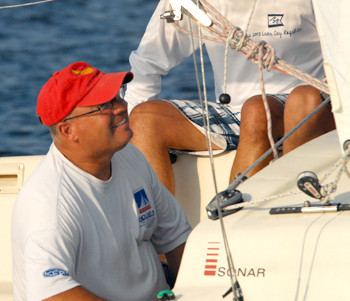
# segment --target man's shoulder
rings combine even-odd
[[[118,158],[126,158],[124,159],[133,162],[133,160],[147,161],[145,158],[145,157],[141,151],[135,146],[129,142],[126,146],[115,154],[116,159],[118,160]]]
[[[54,157],[50,151],[42,160],[26,181],[18,194],[14,210],[14,213],[25,214],[26,211],[31,214],[36,211],[55,212],[57,205],[58,192],[61,186],[62,170],[62,166],[60,162],[54,158]]]
[[[28,235],[42,231],[58,229],[58,221],[63,215],[61,210],[59,210],[61,204],[68,202],[69,197],[67,191],[72,190],[69,186],[69,177],[64,175],[66,174],[64,164],[60,159],[55,157],[50,151],[42,160],[24,184],[19,193],[16,200],[13,212],[13,223],[18,224],[15,228],[25,231]],[[17,226],[22,222],[28,225],[27,230]]]
[[[38,190],[45,189],[49,186],[51,186],[57,182],[57,180],[60,176],[61,164],[55,160],[53,154],[49,152],[42,160],[35,169],[24,184],[22,188],[20,194],[23,190],[27,193],[32,190]]]
[[[141,183],[138,181],[142,181],[148,185],[158,180],[153,169],[141,151],[136,147],[130,143],[120,151],[115,154],[113,164],[116,168],[118,175],[122,177],[127,177],[131,182],[136,183]]]

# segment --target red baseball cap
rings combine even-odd
[[[122,84],[130,82],[134,76],[131,72],[109,73],[104,73],[84,62],[75,62],[60,71],[56,72],[52,76],[40,91],[37,102],[37,113],[42,123],[47,126],[53,125],[62,120],[71,113],[74,108],[78,107],[98,105],[107,102],[116,96]]]

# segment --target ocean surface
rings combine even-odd
[[[2,8],[2,7],[27,3],[23,0],[0,0],[0,11],[0,156],[43,155],[47,152],[52,140],[46,127],[39,123],[36,113],[36,104],[37,96],[41,88],[53,73],[62,69],[72,62],[79,61],[84,61],[106,73],[130,70],[129,57],[132,50],[136,49],[157,4],[159,0],[61,0],[40,4],[15,8]],[[163,80],[161,98],[198,98],[198,93],[192,56],[180,65],[172,70]],[[208,99],[214,97],[212,74],[208,60],[205,55]]]

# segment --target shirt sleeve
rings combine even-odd
[[[24,255],[25,259],[25,268],[27,287],[27,300],[42,300],[81,285],[74,280],[75,276],[75,249],[72,243],[64,234],[57,230],[50,230],[48,231],[43,231],[33,234],[27,241],[25,245]]]
[[[129,113],[134,106],[142,102],[158,99],[161,89],[161,76],[166,76],[171,69],[179,64],[192,54],[193,50],[191,40],[191,36],[185,33],[178,31],[173,25],[160,17],[165,11],[169,11],[171,8],[168,0],[161,0],[156,9],[148,25],[139,45],[138,49],[132,52],[129,59],[131,67],[131,71],[134,75],[134,79],[128,84],[125,98],[128,103]],[[180,24],[182,28],[189,29],[191,21],[191,28],[195,33],[197,30],[197,25],[184,14]],[[199,46],[198,39],[194,39],[194,44],[196,50]]]
[[[156,208],[157,220],[157,227],[152,236],[151,240],[158,254],[166,254],[187,241],[189,235],[192,229],[180,204],[176,199],[158,179],[152,168],[150,167],[152,175],[154,198]]]

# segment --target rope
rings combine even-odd
[[[261,89],[263,102],[266,114],[267,120],[267,133],[270,145],[273,151],[274,160],[278,160],[278,152],[276,148],[272,133],[272,121],[271,114],[268,103],[265,91],[263,76],[263,71],[262,73],[263,66],[269,68],[266,70],[270,71],[275,60],[274,51],[272,47],[268,47],[266,53],[264,57],[262,55],[266,43],[262,41],[260,44],[255,44],[255,46],[251,49],[247,55],[247,59],[253,58],[258,49],[258,62],[259,76]],[[226,90],[227,84],[227,70],[228,54],[228,50],[230,43],[237,28],[233,27],[227,36],[226,41],[225,53],[224,64],[224,82],[223,93],[227,94]],[[247,27],[242,37],[236,47],[237,49],[241,49],[251,20],[257,0],[255,0],[253,8],[251,12]]]
[[[201,27],[199,22],[197,21],[198,26],[199,38],[200,57],[202,77],[203,88],[204,94],[204,104],[203,101],[202,92],[201,90],[198,72],[197,61],[194,48],[193,34],[191,40],[193,51],[193,56],[196,74],[197,84],[202,111],[203,121],[206,131],[207,144],[211,166],[212,173],[217,204],[219,205],[219,200],[215,169],[211,138],[209,117],[207,113],[208,111],[208,103],[206,91],[206,85],[204,67],[204,62],[202,46],[201,35]],[[231,272],[230,277],[231,287],[233,292],[234,300],[238,300],[237,291],[235,288],[235,283],[237,283],[237,275],[229,245],[225,228],[223,218],[221,210],[219,213],[219,217],[222,235],[226,253],[227,260],[229,268]],[[192,31],[191,21],[190,23],[189,21],[191,33]],[[197,6],[199,6],[198,0],[197,1]]]
[[[246,29],[244,33],[236,47],[238,51],[239,50],[242,48],[244,41],[246,37],[247,32],[254,12],[257,1],[258,0],[255,0],[253,6],[249,19],[247,25]]]
[[[200,33],[201,39],[205,39],[216,42],[230,44],[231,48],[235,48],[246,55],[248,60],[250,60],[254,63],[258,64],[263,100],[268,122],[268,132],[271,148],[232,183],[229,186],[229,188],[236,188],[239,184],[241,179],[251,170],[271,153],[271,149],[276,160],[277,156],[277,149],[282,143],[287,138],[313,115],[312,113],[307,117],[293,130],[289,133],[276,144],[274,142],[272,136],[272,127],[271,119],[263,83],[262,69],[266,68],[268,72],[273,69],[289,75],[293,76],[322,91],[329,94],[328,86],[326,82],[317,79],[308,74],[276,57],[273,47],[263,42],[257,44],[248,38],[244,38],[244,34],[240,28],[233,25],[212,6],[205,0],[201,0],[202,5],[211,17],[213,24],[211,27],[200,26],[211,34],[211,36],[207,36]],[[178,30],[184,33],[199,37],[198,34],[189,32],[181,28],[175,23],[172,25]],[[325,105],[324,101],[320,106],[317,110]],[[236,45],[244,44],[241,48]],[[227,64],[227,60],[225,56],[225,65]],[[245,40],[242,44],[241,40]]]
[[[272,129],[272,123],[271,114],[266,96],[263,78],[263,69],[267,69],[267,71],[271,71],[272,68],[283,73],[293,76],[303,81],[312,86],[329,94],[329,90],[327,84],[324,82],[314,78],[310,75],[288,64],[282,60],[276,57],[275,52],[272,46],[263,41],[257,44],[251,40],[246,38],[246,34],[252,17],[257,0],[255,0],[245,32],[243,33],[241,29],[233,25],[212,6],[205,0],[200,1],[206,9],[207,12],[212,16],[213,26],[209,27],[202,26],[202,28],[208,31],[212,36],[205,36],[200,33],[201,38],[226,44],[225,52],[224,71],[224,93],[226,93],[227,79],[227,68],[228,46],[245,54],[247,59],[256,64],[258,64],[260,84],[262,97],[267,119],[267,135],[273,154],[274,160],[278,159],[278,152],[273,138]],[[184,33],[199,36],[191,32],[181,29],[176,23],[173,23],[176,29]],[[220,29],[215,29],[214,25],[219,28]]]
[[[206,131],[207,144],[211,166],[215,192],[216,198],[217,203],[219,204],[218,192],[213,153],[211,139],[211,135],[209,125],[208,107],[208,103],[206,91],[206,85],[204,67],[204,61],[202,47],[201,35],[199,35],[200,59],[201,65],[202,79],[204,95],[204,103],[203,100],[202,93],[200,85],[198,68],[197,63],[193,38],[193,35],[191,35],[191,42],[193,50],[193,56],[196,76],[197,84],[202,111],[203,121]],[[238,283],[237,282],[236,270],[233,261],[229,245],[221,211],[219,213],[219,217],[222,235],[226,253],[228,265],[230,270],[233,271],[230,276],[231,286],[235,300],[237,300],[237,291],[233,288],[235,287],[234,283]],[[200,34],[201,30],[200,23],[198,22],[198,31]],[[190,31],[192,32],[191,22],[189,22],[190,26]],[[197,4],[198,7],[198,1]]]
[[[34,5],[43,3],[55,1],[53,0],[42,0],[44,1],[40,1],[28,3],[15,5],[8,6],[4,6],[0,7],[0,9],[12,8],[19,7]]]
[[[224,86],[223,91],[226,95],[227,79],[227,71],[228,53],[228,49],[230,44],[230,40],[232,39],[235,30],[233,28],[233,31],[232,29],[227,37],[226,42],[225,52],[224,69]]]
[[[268,45],[264,41],[258,44],[253,43],[250,39],[246,39],[246,33],[256,4],[256,0],[248,23],[247,28],[244,34],[239,28],[232,25],[217,11],[206,1],[202,0],[202,4],[206,5],[210,8],[209,12],[217,17],[217,21],[212,20],[218,27],[222,29],[223,34],[216,30],[210,30],[206,27],[203,27],[219,38],[214,39],[221,43],[226,43],[225,53],[224,74],[224,93],[226,93],[227,77],[227,69],[228,45],[246,54],[248,60],[258,64],[262,95],[268,122],[268,134],[271,146],[269,150],[229,186],[229,188],[236,188],[247,173],[258,164],[273,151],[275,159],[278,157],[277,152],[277,148],[286,139],[298,129],[331,100],[329,98],[325,101],[315,110],[305,118],[291,131],[275,145],[272,136],[272,122],[265,91],[262,71],[265,67],[269,72],[272,68],[283,73],[291,75],[324,92],[329,94],[329,90],[327,84],[318,80],[281,60],[275,56],[275,52],[272,46]],[[345,155],[341,160],[341,168],[335,182],[324,186],[325,196],[322,201],[327,204],[329,201],[330,195],[336,191],[337,184],[344,170],[350,179],[350,174],[346,166],[347,163],[350,158],[350,147]],[[271,200],[301,193],[301,191],[296,192],[292,191],[291,192],[257,200],[233,205],[226,208],[223,211],[235,209]],[[219,217],[229,266],[235,277],[235,283],[237,283],[236,272],[231,255],[223,222],[222,214],[222,210],[218,210]],[[219,204],[213,160],[210,138],[207,141],[210,157],[212,164],[212,169],[214,180],[216,199],[219,208]],[[213,38],[201,35],[201,26],[198,21],[199,34],[197,35],[191,32],[191,36],[198,36],[200,40],[200,52],[202,56],[202,39],[214,40]],[[234,300],[238,300],[231,272],[231,285],[234,296]],[[208,115],[206,115],[207,120],[206,135],[210,137]],[[175,23],[173,23],[176,28],[185,33],[189,33],[183,30]],[[206,108],[207,112],[207,99],[205,96]],[[222,38],[226,35],[226,41]]]
[[[258,62],[259,76],[263,102],[265,109],[267,120],[267,131],[268,137],[273,153],[274,159],[277,160],[278,158],[278,154],[277,149],[275,145],[272,133],[272,121],[271,114],[268,103],[265,91],[263,76],[263,61],[268,62],[262,57],[263,53],[263,50],[266,43],[262,41],[257,47],[258,49]],[[274,58],[274,55],[272,56],[269,55],[274,52],[269,52],[265,54],[266,59],[267,57],[271,57],[269,63],[269,67],[271,62]],[[249,55],[249,57],[251,56],[254,51],[254,48]],[[266,63],[265,64],[266,67]]]
[[[275,147],[277,148],[282,145],[284,141],[288,138],[297,130],[304,124],[313,116],[318,112],[325,106],[330,102],[330,98],[329,98],[324,101],[311,113],[307,116],[300,122],[289,132],[282,138],[276,143]],[[241,181],[246,175],[246,174],[259,164],[262,161],[272,152],[272,149],[270,149],[267,151],[257,160],[247,169],[232,182],[228,187],[228,188],[233,189],[237,188]]]
[[[350,147],[345,152],[343,156],[336,162],[324,176],[320,181],[320,183],[324,182],[336,169],[340,167],[340,169],[336,177],[335,181],[325,185],[321,187],[321,194],[326,196],[321,200],[321,204],[327,204],[330,200],[330,195],[336,191],[338,183],[342,174],[345,173],[350,178],[349,172],[346,166],[350,159]],[[230,211],[230,210],[254,205],[256,204],[284,197],[294,195],[301,193],[301,191],[290,191],[292,192],[282,194],[278,194],[267,198],[262,198],[229,206],[226,207],[225,210]]]
[[[330,203],[330,197],[332,193],[336,192],[338,183],[343,173],[344,172],[350,179],[350,175],[346,165],[348,162],[350,158],[350,148],[348,148],[344,153],[343,157],[340,159],[339,164],[341,168],[340,169],[336,177],[335,181],[325,185],[321,187],[321,195],[325,195],[324,196],[321,200],[321,204],[326,204]]]
[[[242,48],[238,49],[236,45],[240,45],[240,40],[245,36],[240,28],[233,25],[212,6],[205,0],[201,0],[201,3],[212,20],[214,25],[210,27],[200,26],[211,35],[205,35],[201,34],[201,39],[222,43],[226,43],[227,37],[232,30],[234,33],[230,43],[231,48],[235,49],[247,55],[257,45],[251,39],[245,38],[243,43]],[[306,83],[324,92],[329,94],[329,90],[328,85],[320,80],[314,78],[310,75],[295,67],[289,64],[276,56],[272,66],[267,68],[267,72],[272,68],[280,72],[293,76]],[[181,28],[176,22],[172,23],[175,28],[181,32],[198,37],[198,34],[189,32],[189,31]],[[255,52],[249,59],[254,63],[258,63]],[[262,54],[264,58],[268,51],[266,50],[267,44],[266,44]],[[265,62],[262,66],[266,66]]]

